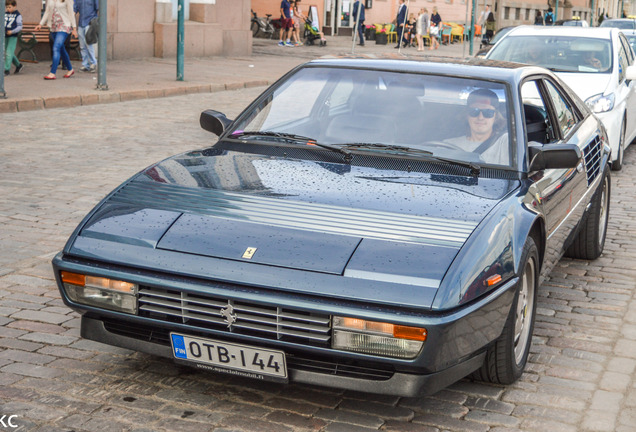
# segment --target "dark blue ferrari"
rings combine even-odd
[[[52,264],[64,302],[82,315],[81,333],[84,338],[170,358],[203,370],[279,382],[298,382],[395,395],[428,395],[466,376],[506,385],[521,377],[531,344],[539,284],[563,255],[593,260],[603,252],[610,201],[609,147],[603,126],[577,97],[551,72],[537,67],[481,60],[336,58],[316,60],[297,67],[265,91],[234,120],[215,110],[201,113],[201,126],[220,137],[214,146],[174,156],[140,172],[112,192],[83,220]]]

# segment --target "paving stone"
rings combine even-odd
[[[434,426],[440,429],[464,432],[484,432],[489,430],[489,426],[484,424],[479,423],[472,421],[463,420],[438,414],[431,414],[433,415],[418,416],[413,419],[413,423],[420,423],[431,426]]]
[[[315,418],[304,416],[296,413],[285,411],[274,411],[265,417],[266,420],[275,423],[281,423],[294,429],[299,428],[303,430],[316,431],[323,430],[327,423],[325,421]]]
[[[346,411],[326,409],[327,408],[321,408],[313,417],[330,422],[338,422],[371,428],[378,428],[383,424],[383,420],[376,416],[365,415]]]
[[[63,371],[44,366],[35,365],[27,363],[12,363],[0,369],[0,371],[5,372],[21,375],[34,377],[53,378],[63,375],[64,373]]]
[[[520,420],[516,418],[510,416],[492,412],[477,410],[472,410],[463,418],[468,421],[473,421],[490,425],[511,427],[515,427],[520,424]]]

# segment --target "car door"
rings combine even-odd
[[[546,146],[564,143],[576,144],[580,149],[582,155],[591,155],[591,162],[587,167],[583,156],[577,168],[565,169],[547,169],[529,174],[534,183],[531,188],[532,195],[542,208],[546,223],[547,244],[546,259],[554,263],[561,256],[569,236],[577,226],[591,197],[588,193],[588,169],[591,178],[598,175],[600,160],[594,166],[593,155],[596,151],[599,155],[602,145],[599,136],[598,122],[591,116],[584,117],[559,84],[549,78],[540,78],[527,81],[521,87],[526,123],[526,132],[528,139],[536,141],[544,136],[543,141],[538,141]],[[545,124],[545,134],[539,129],[540,115],[528,115],[531,110],[543,115]]]
[[[626,114],[626,122],[625,145],[628,145],[636,136],[636,83],[632,80],[627,80],[625,77],[625,68],[621,71],[619,71],[619,85],[623,88],[618,91],[623,93],[625,98]],[[619,50],[619,66],[621,63],[621,55],[624,56],[623,66],[630,66],[634,65],[635,59],[635,55],[630,45],[625,36],[621,33],[619,33],[619,38],[621,45],[621,50]]]

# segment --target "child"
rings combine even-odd
[[[16,67],[14,74],[17,74],[22,70],[23,66],[15,55],[15,50],[18,39],[18,36],[22,29],[23,23],[21,14],[17,9],[17,0],[6,0],[5,4],[6,8],[5,21],[5,49],[4,74],[9,75],[12,62]]]

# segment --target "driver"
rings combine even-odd
[[[466,121],[468,125],[468,132],[458,137],[448,139],[444,141],[454,145],[465,151],[478,153],[483,161],[490,164],[509,165],[509,152],[508,133],[502,133],[505,128],[505,121],[499,111],[499,101],[497,95],[491,90],[482,88],[472,91],[467,99],[466,114]]]
[[[600,60],[596,58],[594,53],[591,51],[585,51],[583,54],[583,61],[585,66],[592,67],[599,70],[602,68],[602,64]]]

